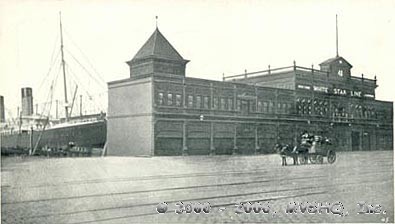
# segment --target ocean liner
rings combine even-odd
[[[4,98],[1,96],[0,108],[2,112],[0,119],[0,146],[2,155],[13,155],[17,154],[34,155],[59,156],[80,156],[105,155],[106,133],[106,116],[105,112],[83,115],[81,112],[79,116],[72,116],[72,111],[75,103],[75,99],[78,86],[75,89],[73,98],[70,103],[67,97],[67,80],[64,55],[63,34],[62,22],[60,17],[60,46],[61,62],[60,66],[63,74],[64,100],[65,104],[64,109],[64,117],[60,118],[55,118],[50,114],[53,100],[54,83],[57,77],[53,80],[50,89],[50,93],[51,99],[49,105],[48,113],[33,114],[33,103],[32,88],[22,88],[22,110],[18,112],[18,117],[13,119],[9,122],[4,121]],[[58,110],[56,101],[56,112]]]

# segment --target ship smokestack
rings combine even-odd
[[[5,121],[5,110],[4,101],[4,97],[0,95],[0,123],[4,123]]]
[[[32,88],[28,87],[21,89],[22,97],[22,115],[24,116],[28,116],[33,115],[33,99]]]

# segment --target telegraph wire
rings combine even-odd
[[[101,80],[100,81],[104,82],[105,84],[106,82],[99,72],[98,72],[92,64],[89,59],[79,47],[73,40],[71,37],[72,36],[68,33],[66,27],[64,30],[66,34],[70,40],[73,45],[78,49],[81,54],[85,59],[92,69]]]
[[[75,73],[71,68],[72,67],[67,66],[67,68],[69,72],[76,81],[77,82],[81,84],[81,85],[85,90],[85,92],[89,98],[90,101],[92,101],[95,107],[94,109],[102,110],[100,108],[100,107],[104,106],[99,103],[99,104],[94,100],[92,99],[94,99],[93,95],[89,93],[87,86],[85,86],[85,84],[79,80],[78,76]]]
[[[86,67],[82,65],[78,59],[68,50],[66,48],[66,51],[71,57],[75,62],[77,62],[78,65],[81,66],[82,69],[86,71],[85,72],[89,73],[88,74],[99,86],[104,87],[104,84],[98,80],[97,79],[97,78],[88,71]]]
[[[47,80],[50,75],[51,72],[60,54],[60,49],[56,55],[55,59],[51,61],[50,66],[45,77],[44,78],[41,82],[38,88],[38,93],[41,89],[41,88],[46,80]]]
[[[45,102],[40,115],[40,120],[42,119],[43,115],[44,114],[48,104],[49,102],[52,106],[53,96],[53,90],[55,89],[57,82],[57,80],[61,70],[61,66],[59,66],[58,71],[56,75],[52,81],[50,90],[47,97],[46,102]],[[49,112],[48,116],[49,116],[51,111],[49,108]],[[51,105],[50,107],[51,109]]]
[[[56,49],[58,49],[57,46],[58,43],[57,42],[59,38],[59,34],[57,34],[55,38],[55,40],[53,48],[51,55],[50,64],[49,62],[50,66],[46,76],[42,81],[39,86],[38,91],[39,92],[44,82],[47,78],[58,57],[60,53],[60,50],[56,51]],[[57,54],[55,58],[54,59],[55,52],[57,52]]]

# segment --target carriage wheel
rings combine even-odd
[[[319,164],[323,164],[323,156],[322,155],[317,155],[316,157],[318,165]]]
[[[327,157],[328,163],[332,164],[333,163],[336,161],[336,153],[334,151],[330,150],[329,150],[327,154]]]
[[[299,154],[298,156],[299,164],[304,165],[302,164],[307,164],[308,160],[307,162],[307,156],[304,154]]]
[[[317,162],[317,155],[313,154],[310,154],[309,157],[309,159],[312,164],[316,164]]]

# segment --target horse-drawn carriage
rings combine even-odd
[[[282,165],[286,165],[286,156],[292,157],[294,161],[294,165],[301,164],[307,164],[309,160],[313,164],[319,163],[322,164],[324,160],[324,157],[327,157],[327,161],[331,164],[336,161],[336,154],[331,143],[330,139],[320,136],[316,136],[305,133],[301,137],[301,142],[299,146],[292,147],[287,145],[276,144],[275,148],[282,158]]]

